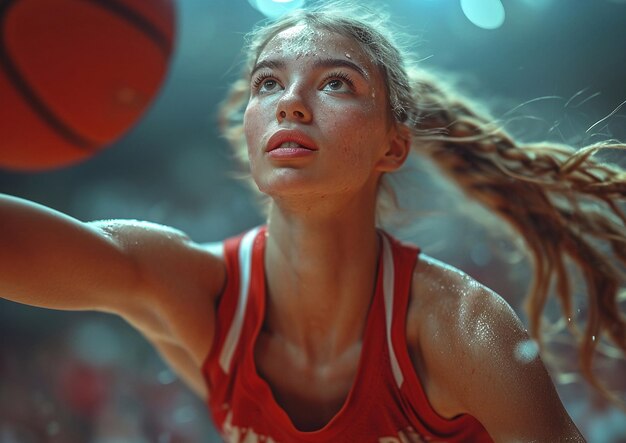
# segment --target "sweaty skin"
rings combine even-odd
[[[306,27],[293,27],[276,35],[262,51],[251,79],[251,93],[244,120],[252,175],[260,190],[271,196],[265,257],[267,292],[266,318],[255,351],[256,366],[298,429],[319,429],[339,410],[354,380],[366,315],[373,292],[380,246],[375,224],[377,187],[382,174],[399,169],[409,152],[411,139],[407,127],[390,122],[383,76],[354,41],[338,34]],[[2,233],[0,294],[4,297],[24,303],[58,309],[92,309],[119,314],[147,337],[179,375],[202,397],[208,395],[199,369],[210,350],[214,334],[215,304],[227,278],[222,258],[172,228],[132,221],[110,221],[82,223],[50,209],[9,197],[0,197],[0,229]],[[410,355],[433,408],[445,418],[468,412],[482,423],[495,441],[584,441],[564,409],[539,358],[516,360],[516,350],[528,337],[515,313],[501,298],[461,272],[421,254],[415,268],[406,330]],[[270,138],[280,130],[303,134],[318,148],[308,156],[276,159],[266,152]],[[34,279],[31,272],[33,262],[41,271]]]

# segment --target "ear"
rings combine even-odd
[[[377,169],[382,172],[391,172],[400,168],[406,159],[411,149],[411,134],[410,130],[405,124],[399,123],[394,123],[390,129],[389,138],[389,142],[382,156],[377,163]]]

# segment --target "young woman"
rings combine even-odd
[[[517,358],[516,350],[530,339],[518,317],[502,298],[463,273],[433,259],[377,228],[377,215],[393,198],[383,193],[386,175],[398,170],[413,151],[429,155],[464,189],[510,223],[526,239],[536,267],[530,307],[533,335],[538,336],[541,311],[553,277],[566,316],[572,300],[563,261],[567,255],[579,265],[589,286],[589,317],[582,342],[583,369],[592,381],[591,358],[598,337],[608,335],[624,350],[626,346],[625,324],[615,302],[620,272],[589,238],[605,238],[624,262],[625,219],[616,202],[625,195],[623,172],[590,159],[596,147],[577,152],[565,146],[518,146],[503,131],[493,128],[461,101],[443,91],[435,81],[403,64],[402,56],[372,16],[357,19],[329,8],[294,13],[260,29],[252,36],[245,78],[234,86],[222,113],[226,136],[248,160],[256,187],[269,197],[267,225],[227,240],[218,249],[199,246],[174,228],[128,221],[80,222],[55,211],[5,195],[0,200],[2,247],[0,251],[0,295],[30,305],[72,310],[96,310],[118,314],[140,330],[199,395],[207,399],[214,422],[228,442],[411,442],[434,441],[463,442],[584,441],[563,407],[539,357]]]

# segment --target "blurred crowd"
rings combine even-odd
[[[219,442],[209,420],[205,405],[179,381],[141,337],[119,320],[111,316],[91,314],[84,314],[68,320],[65,313],[59,313],[59,320],[47,321],[45,327],[54,330],[54,334],[33,324],[20,326],[32,328],[28,333],[15,334],[12,339],[0,341],[0,425],[0,443],[182,443]],[[2,303],[4,318],[11,311],[18,311],[24,308]]]

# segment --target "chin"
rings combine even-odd
[[[319,179],[314,180],[310,177],[306,177],[299,170],[285,170],[281,171],[276,171],[271,174],[260,177],[252,176],[255,182],[259,191],[273,198],[291,197],[308,195],[323,194],[327,194],[329,189],[323,190],[329,186],[320,186],[321,182]]]

